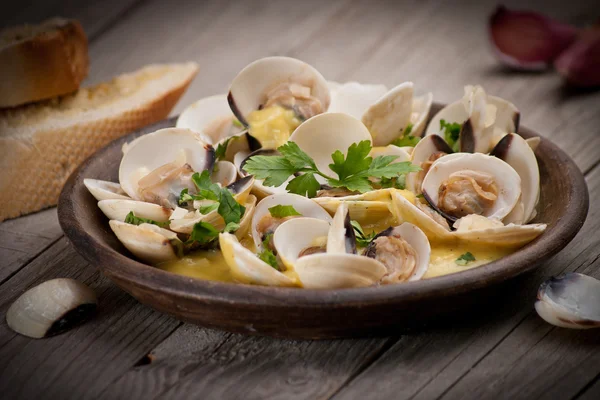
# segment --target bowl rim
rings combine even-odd
[[[482,266],[434,278],[395,285],[327,290],[261,286],[246,284],[211,281],[179,275],[144,264],[117,251],[88,234],[77,217],[75,202],[76,189],[82,185],[88,168],[96,159],[121,149],[122,144],[146,132],[151,132],[153,127],[174,125],[174,117],[118,138],[94,153],[71,174],[61,192],[58,204],[58,214],[59,222],[67,238],[73,243],[75,250],[90,263],[108,275],[155,292],[207,303],[234,303],[240,306],[258,306],[296,309],[301,308],[327,307],[342,308],[368,305],[373,306],[404,302],[413,302],[440,296],[460,294],[502,282],[533,269],[553,256],[571,241],[583,225],[588,212],[589,196],[584,176],[571,158],[554,143],[530,129],[519,127],[519,134],[526,138],[539,135],[541,141],[538,148],[546,149],[563,167],[563,176],[569,184],[569,205],[557,223],[533,241],[510,255]],[[440,103],[434,103],[431,109],[446,106]]]

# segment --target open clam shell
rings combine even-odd
[[[331,103],[328,111],[334,113],[344,113],[352,116],[360,120],[369,107],[378,101],[381,97],[385,95],[388,89],[385,85],[377,84],[363,84],[356,82],[348,82],[343,84],[339,84],[331,90]]]
[[[568,273],[557,277],[553,277],[541,284],[537,296],[538,300],[535,304],[536,312],[549,323],[561,327],[576,329],[600,328],[600,281],[592,277],[577,273]]]
[[[293,58],[285,57],[266,57],[253,62],[240,71],[231,84],[228,96],[228,100],[231,110],[242,124],[249,126],[246,118],[251,112],[259,109],[267,100],[267,93],[281,83],[299,84],[310,89],[310,96],[316,98],[320,103],[323,111],[328,109],[330,102],[330,91],[326,80],[315,68],[304,62]]]
[[[106,181],[87,178],[83,181],[86,187],[90,192],[98,201],[102,200],[115,199],[121,199],[125,200],[130,199],[125,193],[122,189],[120,185],[117,183]]]
[[[365,256],[376,259],[386,266],[387,273],[381,282],[386,283],[396,283],[406,281],[413,281],[421,279],[426,272],[429,266],[431,250],[430,244],[428,239],[424,232],[417,226],[407,222],[405,222],[400,225],[395,227],[391,227],[380,233],[373,239],[366,250]],[[407,252],[396,248],[399,245],[389,241],[383,241],[379,238],[395,238],[400,239],[404,242],[404,246],[408,245],[411,249],[412,255],[407,255]]]
[[[514,133],[509,133],[503,137],[493,149],[491,155],[495,156],[501,159],[511,166],[519,175],[521,179],[521,200],[523,209],[521,215],[514,215],[512,219],[508,220],[505,217],[505,222],[524,223],[529,222],[535,215],[535,208],[539,200],[540,192],[540,175],[537,160],[533,151],[525,139],[519,135]]]
[[[110,220],[109,225],[117,237],[132,254],[141,260],[153,265],[163,262],[176,259],[181,255],[182,249],[182,243],[175,233],[151,224],[144,223],[139,225],[134,225],[114,220]]]
[[[254,284],[272,286],[297,286],[296,279],[288,276],[267,264],[256,256],[254,253],[242,246],[234,235],[227,233],[221,233],[219,236],[219,242],[221,250],[234,278],[238,281],[242,283]]]
[[[189,106],[179,116],[176,123],[176,128],[188,129],[198,133],[203,133],[210,139],[209,143],[214,144],[241,131],[241,128],[235,126],[233,123],[234,116],[229,106],[226,93],[200,99]]]
[[[421,184],[431,164],[436,157],[453,153],[453,151],[441,137],[437,135],[431,135],[425,137],[418,142],[411,154],[411,163],[421,168],[421,171],[411,172],[406,176],[406,188],[417,194],[421,194]]]
[[[482,227],[477,225],[467,226],[470,224],[459,224],[460,229],[452,232],[452,236],[467,243],[475,245],[487,245],[499,247],[519,248],[532,241],[544,232],[546,228],[546,224],[537,224],[517,225],[513,224],[505,225],[493,225],[486,227]]]
[[[357,254],[356,239],[354,229],[351,224],[350,214],[346,203],[342,203],[336,211],[327,238],[327,253],[332,254]]]
[[[119,174],[119,181],[124,191],[133,199],[141,199],[137,183],[146,175],[160,167],[177,161],[190,166],[193,171],[199,172],[205,170],[212,171],[215,161],[215,153],[213,147],[201,139],[199,135],[188,129],[174,128],[166,128],[140,137],[130,144],[120,163]]]
[[[351,219],[358,221],[363,226],[377,223],[390,218],[390,210],[391,196],[390,198],[391,189],[381,189],[362,194],[352,195],[341,197],[317,197],[312,200],[318,204],[331,214],[335,214],[340,206],[344,203],[348,208]]]
[[[128,199],[107,199],[98,202],[98,206],[105,215],[111,220],[117,220],[123,222],[129,212],[133,212],[135,216],[153,220],[159,222],[167,222],[171,216],[172,210],[169,209],[156,204]]]
[[[448,219],[454,221],[459,217],[446,213],[439,203],[440,195],[440,188],[447,183],[450,177],[460,173],[480,172],[492,177],[497,190],[497,195],[492,204],[482,210],[484,216],[501,220],[511,212],[517,203],[521,195],[521,180],[518,174],[510,165],[495,157],[477,153],[455,153],[441,158],[434,162],[423,180],[422,189],[423,194],[432,207],[441,212]]]
[[[399,222],[407,222],[419,226],[421,230],[425,233],[429,240],[439,240],[437,241],[451,240],[452,236],[447,227],[434,219],[431,215],[426,214],[423,210],[419,209],[415,204],[405,197],[406,191],[392,191],[392,203],[390,208],[395,218]]]
[[[308,120],[298,127],[290,137],[290,141],[294,141],[298,146],[312,158],[319,169],[324,173],[331,176],[335,176],[335,174],[328,165],[332,163],[331,154],[338,150],[346,151],[350,145],[366,140],[371,142],[371,135],[365,125],[355,118],[349,115],[340,113],[325,113],[316,116]],[[325,183],[325,179],[319,176],[315,176],[321,183]]]
[[[218,161],[215,166],[211,175],[211,180],[213,183],[217,183],[223,186],[227,186],[234,183],[236,180],[238,175],[238,171],[236,167],[232,162],[226,161]]]
[[[296,211],[303,217],[309,217],[323,220],[329,223],[332,219],[328,212],[315,202],[305,197],[295,194],[288,193],[284,194],[277,194],[266,197],[257,205],[252,219],[251,228],[252,236],[256,247],[259,251],[263,250],[262,242],[266,233],[274,233],[276,229],[282,221],[275,219],[268,224],[263,221],[263,218],[271,218],[269,208],[279,205],[286,205],[293,206]]]
[[[321,219],[302,217],[298,217],[283,222],[275,231],[273,238],[273,245],[277,252],[278,256],[287,269],[293,270],[298,259],[306,253],[319,252],[325,252],[327,245],[327,239],[330,229],[331,223]]]
[[[82,322],[89,318],[96,310],[98,301],[94,291],[87,286],[72,279],[64,278],[59,278],[44,282],[23,293],[10,307],[6,314],[6,321],[9,327],[20,334],[34,338],[46,337],[61,333]]]

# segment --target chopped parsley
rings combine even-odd
[[[264,249],[256,256],[260,259],[275,269],[279,270],[277,259],[274,253],[269,248],[270,242],[272,239],[273,234],[269,232],[265,237],[262,243]]]
[[[268,209],[272,217],[277,218],[284,218],[290,216],[301,216],[302,214],[297,211],[293,206],[289,205],[278,205],[271,207]]]
[[[218,162],[219,161],[225,160],[226,156],[226,151],[231,138],[229,138],[219,143],[218,144],[215,151],[215,156]]]
[[[277,149],[282,156],[253,156],[246,162],[244,169],[258,179],[263,179],[266,186],[281,186],[290,176],[301,173],[289,182],[286,188],[289,192],[309,197],[315,197],[321,185],[317,180],[315,174],[325,178],[328,185],[334,188],[342,188],[363,193],[372,190],[377,183],[368,178],[392,179],[420,169],[409,162],[392,163],[397,159],[397,156],[380,156],[373,158],[369,156],[372,147],[370,141],[365,140],[351,145],[347,150],[346,156],[339,150],[335,151],[331,156],[333,163],[328,166],[337,175],[337,179],[320,171],[313,160],[292,141],[288,142]]]
[[[444,119],[440,119],[440,128],[444,133],[444,139],[448,144],[454,151],[458,151],[459,147],[459,141],[461,128],[461,124],[457,123],[447,123]]]
[[[374,232],[370,234],[365,234],[363,229],[358,221],[352,219],[351,224],[355,232],[356,240],[357,244],[361,247],[367,247],[374,238],[377,234]]]
[[[409,123],[406,128],[402,131],[400,136],[391,143],[399,147],[408,146],[414,147],[420,140],[420,138],[416,136],[411,136],[410,134],[413,128],[413,124]]]
[[[458,265],[465,266],[470,262],[476,261],[476,259],[471,252],[467,252],[463,254],[460,257],[455,260],[455,263]]]
[[[217,238],[220,232],[211,224],[203,221],[194,224],[192,232],[190,236],[190,239],[199,243],[204,244],[208,243]]]
[[[133,212],[134,211],[130,211],[126,216],[124,222],[130,224],[135,225],[139,225],[143,223],[146,223],[156,225],[162,228],[168,228],[169,224],[169,222],[160,222],[150,219],[136,216]]]

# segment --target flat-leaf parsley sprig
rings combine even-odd
[[[329,186],[337,188],[342,188],[363,193],[374,189],[376,184],[372,179],[389,179],[396,178],[411,172],[420,171],[419,167],[407,162],[394,163],[398,156],[380,156],[373,158],[369,156],[372,147],[370,141],[366,140],[350,145],[345,156],[340,150],[335,151],[331,156],[333,163],[328,167],[337,174],[337,178],[326,174],[317,167],[315,161],[303,151],[292,141],[288,142],[277,149],[282,156],[253,156],[244,164],[244,170],[258,179],[262,179],[265,186],[281,186],[291,175],[298,175],[289,181],[286,188],[289,192],[314,198],[321,185],[317,180],[315,174],[324,178]]]

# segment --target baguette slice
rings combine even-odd
[[[119,76],[109,82],[82,89],[74,94],[40,103],[0,111],[0,221],[55,205],[62,187],[71,172],[84,160],[94,152],[116,138],[147,125],[165,119],[197,73],[199,67],[194,63],[151,65],[132,73]]]
[[[78,21],[59,18],[54,18],[37,25],[24,25],[6,29],[0,33],[0,107],[11,107],[35,101],[43,100],[75,92],[88,73],[89,63],[87,38],[81,25]]]

